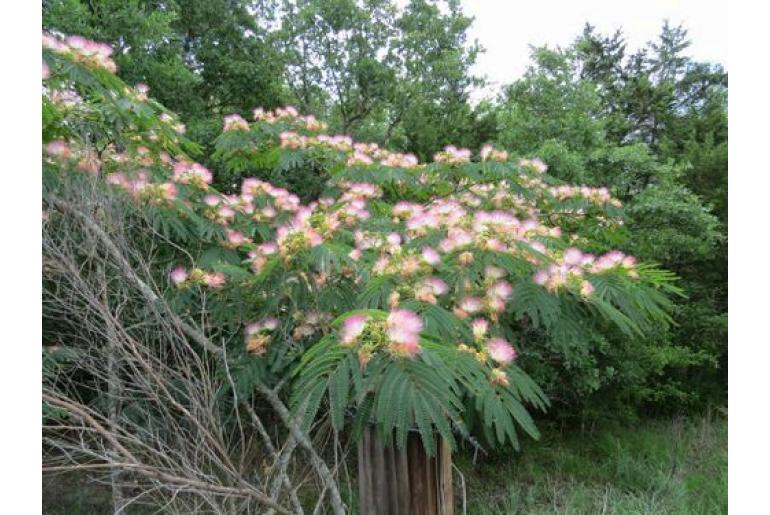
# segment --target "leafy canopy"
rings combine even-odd
[[[526,406],[545,409],[547,397],[516,362],[527,351],[516,343],[525,319],[554,339],[577,334],[587,325],[611,324],[631,337],[669,323],[670,295],[676,293],[672,275],[616,250],[595,254],[592,236],[616,231],[622,219],[622,204],[605,188],[569,185],[547,175],[547,166],[538,159],[518,159],[488,145],[475,157],[469,150],[448,146],[429,163],[345,136],[326,134],[326,125],[289,107],[254,111],[252,123],[236,114],[225,117],[222,135],[216,141],[215,157],[233,177],[251,169],[286,175],[314,169],[321,178],[319,200],[306,203],[288,190],[258,178],[245,178],[230,195],[212,187],[213,173],[189,157],[199,149],[184,138],[180,120],[148,97],[146,87],[129,87],[115,76],[110,47],[82,38],[44,35],[44,162],[46,198],[62,197],[73,183],[85,181],[121,192],[153,221],[170,265],[156,274],[179,312],[202,313],[206,331],[228,344],[237,385],[248,394],[250,377],[274,384],[291,378],[292,407],[308,428],[324,406],[338,431],[350,420],[355,432],[374,422],[383,442],[405,443],[407,431],[417,429],[430,453],[434,448],[436,431],[454,446],[454,434],[482,433],[489,440],[519,446],[518,429],[535,438],[539,435]]]

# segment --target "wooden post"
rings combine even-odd
[[[374,427],[366,427],[358,446],[359,503],[361,515],[453,515],[452,459],[450,446],[440,435],[436,435],[437,447],[436,456],[430,457],[426,452],[418,433],[410,431],[405,448],[399,450],[394,443],[386,447],[377,442]]]

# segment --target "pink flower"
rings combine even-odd
[[[159,191],[164,199],[168,200],[172,200],[176,198],[177,194],[176,184],[170,182],[166,182],[159,185]]]
[[[246,335],[252,335],[258,333],[262,328],[262,324],[258,322],[255,322],[250,324],[246,325],[245,330]]]
[[[179,288],[183,282],[187,279],[187,273],[186,269],[182,267],[178,267],[173,270],[169,275],[172,282]]]
[[[341,341],[343,345],[352,345],[362,333],[365,328],[367,322],[370,318],[368,315],[358,314],[347,317],[343,323],[341,334]]]
[[[203,283],[212,288],[218,288],[222,286],[225,282],[225,277],[223,273],[219,272],[215,273],[206,273],[203,277]]]
[[[424,280],[425,285],[432,289],[433,293],[436,295],[441,295],[446,294],[449,290],[448,286],[442,279],[435,277],[429,277]]]
[[[206,195],[204,198],[204,202],[207,206],[214,207],[218,205],[221,201],[220,197],[216,195]]]
[[[548,278],[548,274],[546,271],[540,270],[533,275],[533,280],[536,284],[540,285],[544,285],[547,282]]]
[[[511,296],[513,292],[513,288],[507,281],[503,280],[499,280],[490,287],[487,292],[488,297],[497,298],[504,300]]]
[[[432,248],[428,246],[424,246],[422,249],[422,258],[427,264],[431,265],[435,265],[439,263],[441,259],[437,251]]]
[[[390,313],[387,319],[387,327],[388,335],[391,341],[390,347],[394,354],[404,356],[412,357],[420,351],[419,338],[419,333],[422,329],[423,325],[422,320],[414,312],[404,309],[394,309]]]
[[[235,246],[239,246],[247,242],[249,240],[242,233],[233,230],[227,229],[227,237],[229,244]]]
[[[236,114],[232,114],[224,117],[224,131],[237,130],[249,130],[249,126],[247,121],[243,119],[240,115]]]
[[[274,254],[278,252],[278,245],[273,242],[266,242],[257,246],[257,251],[264,255],[270,255]]]
[[[564,253],[564,262],[568,265],[572,266],[581,264],[583,256],[582,252],[578,249],[573,247],[569,247]]]
[[[593,286],[589,281],[585,280],[584,280],[581,285],[580,293],[582,296],[587,297],[591,296],[594,291],[594,287]]]
[[[458,307],[467,313],[475,313],[481,311],[483,307],[483,303],[480,298],[474,297],[464,297],[460,302]]]
[[[539,172],[537,173],[543,173],[547,171],[548,167],[543,161],[538,158],[536,158],[532,160],[530,164]]]
[[[390,233],[386,238],[389,244],[393,246],[399,246],[401,243],[401,236],[397,233]]]
[[[485,336],[488,329],[488,320],[480,318],[473,320],[472,324],[472,330],[475,340],[480,341]]]
[[[268,317],[263,320],[262,325],[263,328],[269,331],[275,330],[278,326],[279,325],[279,321],[277,318],[273,317]]]
[[[505,365],[511,363],[516,358],[517,354],[516,352],[509,342],[501,338],[494,338],[487,343],[487,350],[492,360]]]
[[[49,67],[45,61],[42,61],[42,79],[45,80],[49,78],[50,76],[50,71]]]

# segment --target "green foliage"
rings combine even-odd
[[[545,438],[535,446],[527,447],[516,461],[501,454],[472,464],[472,453],[463,453],[455,458],[466,482],[469,513],[494,514],[532,513],[537,514],[614,512],[619,513],[635,513],[654,512],[692,514],[718,514],[727,512],[727,421],[720,416],[672,420],[646,421],[631,428],[601,425],[591,431],[571,431]]]
[[[727,76],[719,66],[696,62],[684,56],[688,42],[684,29],[665,24],[659,39],[633,55],[627,55],[625,38],[620,30],[612,35],[600,35],[589,24],[574,44],[564,49],[533,49],[532,65],[524,76],[507,87],[496,115],[496,140],[512,151],[537,155],[549,163],[549,173],[562,179],[593,185],[604,184],[624,202],[625,227],[612,235],[589,233],[594,241],[627,249],[646,260],[656,262],[680,276],[686,297],[676,303],[673,316],[676,323],[671,329],[656,329],[654,337],[595,335],[592,329],[582,328],[587,346],[550,368],[548,353],[540,354],[541,364],[529,363],[533,374],[552,396],[575,408],[573,413],[599,412],[602,403],[615,414],[647,406],[663,409],[709,402],[722,403],[726,389],[724,374],[726,350],[726,306]],[[529,337],[542,341],[535,330]]]

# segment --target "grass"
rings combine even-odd
[[[471,456],[460,454],[455,461],[466,482],[468,514],[495,514],[716,514],[727,513],[727,421],[721,417],[707,417],[644,422],[633,428],[614,427],[596,431],[592,434],[550,434],[539,442],[530,444],[522,453],[512,456],[488,458],[473,465]]]
[[[583,434],[579,431],[561,434],[554,430],[543,428],[544,438],[539,442],[530,442],[521,453],[479,458],[475,466],[471,454],[460,452],[455,458],[455,463],[465,478],[467,497],[467,513],[472,515],[613,514],[685,514],[702,515],[727,513],[727,420],[720,415],[659,421],[645,421],[633,427],[610,427]],[[84,476],[67,476],[43,479],[43,513],[72,515],[110,512],[109,487],[88,481]],[[457,515],[462,514],[460,485],[456,480]],[[130,513],[152,512],[139,509]]]

